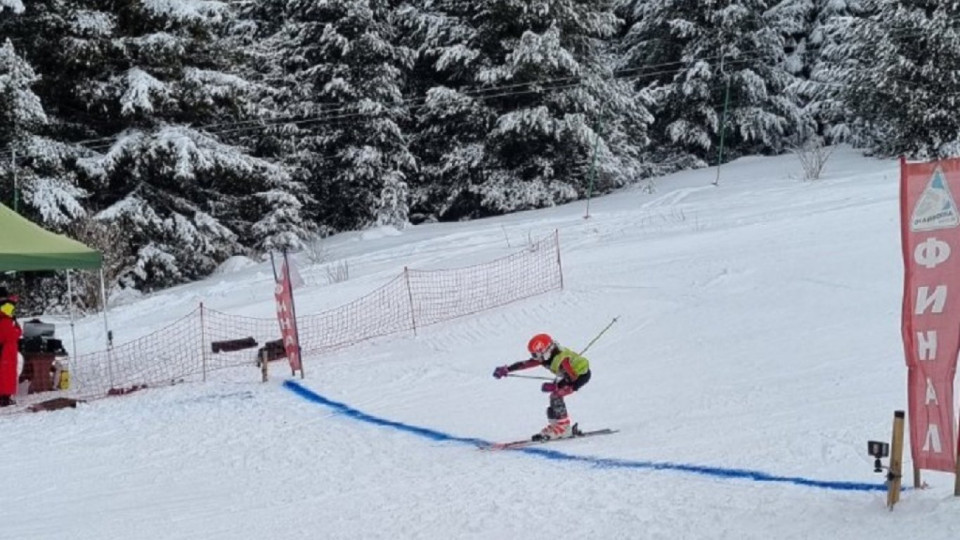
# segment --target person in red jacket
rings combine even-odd
[[[0,408],[15,404],[12,398],[17,392],[17,364],[18,346],[22,331],[14,316],[18,298],[14,295],[7,295],[3,290],[0,299]]]

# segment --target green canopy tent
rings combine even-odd
[[[79,242],[46,230],[21,216],[0,202],[0,271],[28,271],[86,269],[100,269],[102,265],[102,257],[100,253]]]
[[[99,270],[105,328],[109,345],[109,326],[107,322],[105,289],[102,268],[102,257],[101,253],[65,236],[48,231],[18,214],[0,202],[0,271],[36,271],[67,270],[69,295],[73,296],[69,269]],[[73,328],[73,314],[71,309],[71,331]],[[77,343],[74,337],[74,348]]]

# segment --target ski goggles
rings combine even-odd
[[[7,316],[12,318],[15,310],[15,304],[11,302],[5,302],[2,304],[0,304],[0,312]]]
[[[553,351],[559,347],[557,345],[553,345],[542,351],[533,353],[532,354],[532,358],[539,361],[544,361],[549,359],[552,355]]]

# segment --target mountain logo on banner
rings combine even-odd
[[[960,213],[945,179],[942,169],[937,168],[914,208],[911,219],[911,231],[927,231],[951,228],[960,225]]]

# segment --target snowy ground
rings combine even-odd
[[[923,472],[928,490],[908,491],[892,513],[866,451],[867,439],[889,439],[894,410],[906,407],[906,374],[900,336],[902,273],[899,245],[897,162],[870,160],[840,148],[818,182],[800,182],[801,167],[794,156],[743,159],[723,168],[720,186],[714,188],[715,168],[660,178],[655,194],[631,190],[594,200],[585,221],[583,203],[485,220],[339,235],[324,244],[328,261],[349,260],[350,281],[323,285],[324,266],[300,262],[309,286],[297,292],[301,314],[327,309],[363,295],[403,268],[448,268],[489,260],[517,250],[527,240],[559,228],[566,288],[507,307],[305,361],[306,380],[284,381],[284,371],[262,385],[254,368],[222,372],[217,381],[147,391],[86,404],[72,410],[0,418],[0,539],[194,538],[199,539],[541,538],[652,539],[717,538],[956,538],[960,533],[960,500],[952,497],[953,475]],[[546,399],[535,380],[491,378],[493,367],[524,358],[526,340],[543,330],[579,350],[616,315],[621,320],[589,350],[594,379],[567,404],[583,428],[617,427],[618,435],[558,443],[527,451],[483,452],[469,440],[503,441],[524,437],[543,427]],[[191,311],[201,299],[213,309],[262,317],[272,316],[270,269],[260,264],[124,303],[110,312],[118,343],[145,334]],[[80,353],[101,348],[104,324],[94,317],[76,325]]]

